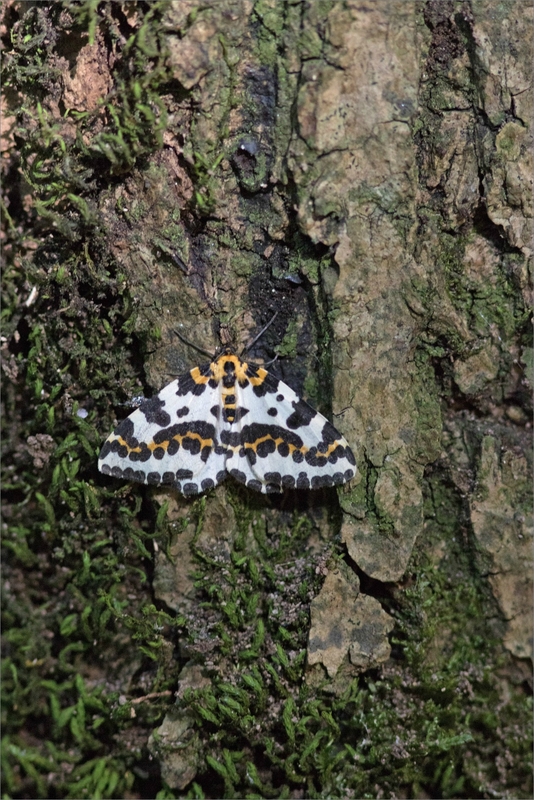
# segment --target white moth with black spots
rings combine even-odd
[[[98,462],[99,469],[106,475],[153,485],[158,484],[172,486],[185,495],[194,495],[213,488],[229,474],[238,481],[261,493],[275,493],[287,489],[313,489],[342,484],[352,479],[357,470],[354,456],[347,442],[326,418],[300,399],[292,389],[259,366],[241,361],[229,347],[210,363],[194,369],[170,383],[154,398],[145,402],[117,427],[104,444]]]

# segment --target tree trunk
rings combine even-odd
[[[4,474],[6,526],[4,792],[11,797],[531,797],[529,694],[532,590],[531,418],[532,346],[529,327],[532,199],[532,6],[524,0],[322,0],[315,3],[237,0],[208,4],[174,0],[150,3],[9,3],[4,10],[5,71],[3,142],[6,227],[4,293]],[[131,398],[152,395],[205,359],[182,339],[211,352],[230,343],[238,353],[270,322],[246,357],[270,370],[334,422],[355,452],[359,474],[343,487],[262,495],[229,479],[198,498],[106,477],[96,471],[99,448],[113,427],[132,412]]]

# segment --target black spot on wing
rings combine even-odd
[[[100,452],[99,459],[100,460],[104,460],[112,451],[111,447],[111,443],[107,440],[102,447]],[[103,464],[101,467],[101,471],[105,473],[104,467],[107,465]]]
[[[268,484],[264,484],[264,489],[265,493],[269,494],[280,493],[283,489],[278,485],[267,483]]]
[[[287,418],[286,423],[287,427],[294,430],[300,427],[307,426],[316,415],[317,413],[314,409],[301,399],[294,401],[291,404],[294,410],[292,414]]]
[[[349,452],[353,459],[352,453],[349,448],[341,445],[338,445],[329,458],[329,461],[334,464],[337,459],[341,460],[342,459],[347,460],[351,463],[348,457]]]
[[[247,478],[245,474],[241,471],[237,469],[231,469],[230,471],[229,469],[229,474],[236,480],[241,483],[246,484],[247,482]]]
[[[301,472],[298,476],[296,482],[296,489],[310,489],[310,482],[308,477],[305,472]]]
[[[169,425],[171,421],[170,415],[163,409],[165,402],[157,396],[149,400],[144,401],[139,407],[138,411],[144,415],[148,423],[157,425],[161,427],[165,427]]]
[[[141,482],[145,482],[145,473],[141,470],[135,470],[131,467],[127,467],[127,468],[123,470],[122,477],[124,479],[137,481]]]
[[[242,437],[240,433],[236,431],[230,431],[222,430],[220,436],[221,444],[232,447],[236,447],[240,445]]]
[[[278,412],[276,408],[272,407],[273,408],[269,408],[267,412],[269,416],[275,417],[276,415],[277,417]]]
[[[190,394],[197,396],[200,396],[205,391],[207,384],[202,383],[200,384],[195,381],[189,372],[178,377],[176,395],[180,397]],[[210,373],[210,364],[204,364],[198,368],[201,375],[207,377]]]
[[[235,409],[235,415],[234,422],[238,422],[245,416],[249,413],[249,409],[243,407],[239,407]]]
[[[273,440],[269,438],[259,443],[256,448],[256,454],[261,458],[267,458],[271,454],[275,452],[276,448],[276,444]]]
[[[153,444],[158,445],[167,445],[167,454],[174,455],[179,451],[180,443],[175,437],[181,440],[181,446],[192,455],[201,454],[201,458],[205,463],[213,450],[213,444],[208,444],[215,441],[215,427],[211,423],[201,420],[177,423],[167,428],[157,431],[153,438]],[[155,447],[152,453],[155,458],[160,459],[165,455],[165,447]],[[135,460],[146,460],[142,449],[147,446],[141,443],[141,453],[137,454]],[[133,452],[129,457],[134,460]]]
[[[295,480],[294,476],[290,475],[284,475],[282,478],[282,484],[284,488],[294,488],[295,486]]]
[[[324,425],[322,430],[321,435],[323,441],[329,444],[334,442],[337,440],[342,438],[341,435],[334,427],[330,422],[326,421]]]
[[[137,449],[126,454],[124,457],[127,457],[130,461],[143,463],[148,461],[152,456],[152,452],[147,446],[145,442],[140,442]]]
[[[170,456],[174,456],[178,452],[180,448],[180,442],[173,438],[169,442],[167,448],[167,454]]]
[[[175,436],[181,437],[188,437],[188,434],[195,434],[205,440],[213,440],[215,436],[215,426],[212,424],[203,420],[196,420],[196,421],[177,423],[169,427],[156,432],[153,438],[155,444],[161,444],[171,439]],[[185,438],[183,446],[185,447]]]
[[[287,444],[291,444],[298,448],[303,447],[303,441],[299,435],[280,426],[260,423],[252,423],[242,428],[240,436],[242,445],[250,444],[254,444],[265,437],[274,440],[280,439]]]
[[[356,466],[356,461],[353,453],[350,447],[346,446],[348,447],[345,447],[345,456],[347,460],[352,466]]]
[[[263,380],[261,384],[253,386],[253,390],[255,395],[259,397],[263,397],[270,393],[275,393],[278,391],[279,383],[278,379],[275,378],[268,373]]]
[[[176,471],[175,476],[176,480],[182,480],[189,479],[193,477],[193,473],[191,470],[185,469],[180,469]]]
[[[333,476],[329,475],[316,475],[311,478],[311,489],[317,489],[331,486],[339,482],[335,480],[337,473]]]
[[[131,418],[127,418],[120,423],[114,431],[114,435],[123,438],[127,442],[129,446],[133,447],[137,446],[138,442],[136,438],[133,436],[134,432],[134,425]]]
[[[145,475],[144,471],[140,470],[135,470],[130,467],[123,469],[117,466],[115,466],[105,473],[113,476],[113,477],[145,483]]]
[[[282,475],[278,472],[265,472],[264,479],[266,483],[274,485],[281,488],[282,482]],[[277,489],[280,491],[280,488]]]
[[[176,411],[176,416],[179,418],[186,416],[189,413],[190,409],[186,406],[184,406]]]
[[[351,469],[344,472],[337,472],[332,475],[316,475],[311,478],[311,487],[309,488],[316,489],[337,485],[345,483],[353,477],[354,473]]]
[[[318,453],[317,448],[313,447],[305,454],[305,459],[308,464],[313,467],[323,467],[327,464],[329,460],[323,455],[325,454]]]

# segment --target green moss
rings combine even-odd
[[[231,262],[232,270],[235,275],[246,278],[250,278],[253,273],[256,266],[255,262],[255,258],[251,257],[250,253],[244,253],[237,251],[232,252]]]
[[[149,21],[139,12],[137,35],[133,35],[126,50],[130,74],[117,63],[116,94],[105,100],[92,116],[68,112],[60,119],[48,105],[49,86],[58,77],[53,67],[57,34],[77,37],[68,26],[69,14],[59,17],[64,3],[47,9],[25,8],[14,34],[7,79],[25,93],[25,106],[18,111],[17,126],[22,168],[41,218],[32,259],[19,259],[4,272],[3,328],[16,346],[11,354],[11,383],[4,396],[9,425],[4,427],[4,499],[13,512],[3,535],[4,553],[8,552],[11,583],[4,597],[3,728],[3,779],[5,796],[103,797],[124,796],[138,779],[131,770],[144,759],[138,744],[127,742],[132,706],[120,703],[115,686],[127,687],[135,669],[148,676],[146,686],[160,692],[175,681],[177,666],[167,659],[168,643],[164,633],[180,622],[151,607],[145,560],[151,556],[149,520],[141,511],[142,496],[114,490],[97,475],[96,457],[104,436],[112,426],[116,411],[128,397],[139,393],[136,345],[128,332],[133,323],[130,300],[124,292],[124,277],[108,256],[93,200],[96,183],[130,168],[159,145],[164,116],[160,98],[163,57],[161,50],[150,49],[142,31]],[[137,723],[149,729],[161,719],[161,701],[136,705]],[[95,24],[104,25],[113,18],[96,12],[95,3],[76,7],[91,39]],[[147,598],[133,614],[128,594]],[[172,227],[161,232],[161,248],[168,237],[180,245]],[[65,120],[75,121],[79,136],[74,138]],[[21,318],[21,299],[32,298]],[[153,674],[142,664],[158,662]],[[31,730],[35,741],[30,745],[25,731]],[[103,130],[100,114],[109,120]],[[14,580],[23,568],[24,578]]]
[[[296,351],[298,336],[298,320],[292,320],[288,325],[284,337],[280,343],[276,348],[275,352],[279,357],[294,356]],[[307,393],[309,393],[309,386],[306,386]]]
[[[274,67],[277,63],[279,58],[279,45],[277,44],[280,33],[284,26],[285,9],[281,6],[277,8],[273,7],[270,3],[260,0],[254,4],[254,13],[253,22],[257,21],[258,23],[256,30],[256,46],[257,52],[260,62],[270,67]]]
[[[511,160],[517,160],[521,153],[522,148],[525,146],[525,128],[517,123],[509,122],[501,128],[496,138],[496,155],[504,162]]]
[[[442,231],[439,235],[439,267],[444,278],[448,297],[452,305],[467,321],[470,330],[479,335],[482,347],[484,340],[494,339],[496,330],[502,342],[514,337],[524,326],[529,313],[515,284],[514,274],[517,258],[516,254],[503,254],[491,280],[486,281],[483,286],[477,278],[470,277],[465,267],[465,251],[470,239]],[[465,337],[451,322],[448,326],[444,316],[433,322],[431,332],[420,332],[420,343],[427,356],[442,358],[448,353],[453,352],[458,355],[473,355],[473,342],[466,343]],[[418,296],[424,306],[432,313],[433,308],[440,305],[442,300],[437,291],[429,282],[412,281],[411,288]],[[434,218],[433,223],[440,224]]]
[[[453,543],[462,503],[438,481],[432,483],[426,506],[432,522],[427,534],[427,544],[444,536],[452,543],[450,562],[438,570],[427,558],[423,547],[410,567],[417,580],[397,596],[397,643],[403,653],[379,679],[368,676],[351,684],[341,698],[308,689],[299,680],[305,663],[293,658],[296,642],[277,642],[279,626],[266,625],[254,666],[249,668],[237,643],[247,627],[244,617],[225,644],[226,665],[232,665],[225,679],[216,678],[208,688],[187,692],[182,705],[197,720],[198,732],[207,750],[205,771],[197,777],[198,785],[206,787],[208,794],[231,797],[245,793],[251,782],[263,797],[287,796],[300,787],[310,797],[353,795],[372,798],[378,784],[385,792],[402,790],[410,797],[430,792],[445,797],[468,797],[479,791],[480,757],[493,747],[509,746],[514,754],[514,782],[527,781],[521,796],[528,797],[528,743],[518,741],[511,723],[515,713],[526,723],[528,713],[521,690],[506,700],[505,727],[499,728],[500,713],[487,711],[502,702],[494,670],[500,658],[495,653],[496,641],[484,622],[488,596],[483,581],[458,580],[458,570],[473,570],[468,552]],[[254,584],[256,591],[272,573],[272,566],[265,572],[260,563]],[[239,580],[234,564],[224,581],[237,587]],[[498,772],[490,767],[485,786],[497,786]],[[259,761],[265,766],[260,780],[256,766]],[[284,586],[278,586],[277,596],[284,595]]]
[[[191,150],[190,157],[192,165],[192,173],[195,185],[194,200],[198,211],[202,214],[207,214],[214,209],[216,202],[216,190],[217,184],[216,171],[225,155],[221,145],[217,146],[203,143],[202,150]],[[186,156],[190,155],[185,148],[184,152]],[[194,137],[190,147],[194,146]]]
[[[290,554],[299,550],[298,536],[287,541],[288,551],[260,536],[260,550],[253,556],[234,553],[229,564],[209,560],[209,572],[199,571],[199,585],[206,593],[209,637],[220,644],[210,651],[219,667],[209,687],[185,693],[182,709],[193,716],[207,760],[196,781],[209,795],[234,796],[246,793],[250,782],[263,797],[287,796],[299,788],[311,797],[348,795],[372,797],[378,784],[384,792],[402,790],[409,796],[432,793],[445,797],[468,797],[480,789],[477,770],[491,748],[511,747],[514,753],[514,786],[528,780],[528,744],[517,742],[511,722],[517,711],[526,724],[527,712],[521,690],[507,700],[505,730],[497,726],[504,715],[487,711],[502,702],[495,674],[496,665],[503,662],[498,650],[498,640],[488,627],[486,611],[490,596],[483,578],[473,575],[473,562],[464,546],[456,540],[462,512],[461,499],[440,478],[430,483],[425,506],[428,514],[427,532],[407,573],[414,575],[411,585],[395,594],[397,628],[395,638],[399,653],[381,676],[366,675],[351,684],[341,698],[306,687],[303,679],[306,622],[300,631],[279,616],[296,584]],[[426,554],[445,537],[450,557],[438,569]],[[206,623],[198,633],[189,625],[193,652],[196,638],[206,647]],[[498,772],[490,767],[485,777],[488,788],[498,785]],[[216,612],[224,622],[222,629],[212,615]],[[246,516],[242,524],[250,529],[251,516]],[[258,776],[257,763],[263,763],[262,778]],[[263,606],[267,597],[277,606]]]
[[[440,260],[447,283],[449,296],[454,306],[471,321],[470,327],[482,336],[487,336],[494,324],[505,338],[511,335],[526,321],[527,311],[519,296],[513,283],[513,272],[506,263],[511,257],[503,256],[503,262],[495,276],[495,282],[488,282],[482,288],[479,282],[471,281],[464,270],[464,253],[466,242],[460,237],[443,233],[441,237],[441,255]]]
[[[208,616],[224,602],[232,607],[229,620],[232,636],[219,635],[225,666],[208,688],[186,693],[182,704],[197,722],[198,734],[206,751],[205,769],[197,776],[198,786],[205,787],[209,795],[234,796],[245,793],[251,784],[262,797],[287,796],[299,788],[309,796],[375,796],[377,784],[385,792],[403,791],[408,796],[470,797],[477,793],[506,793],[510,786],[516,796],[529,797],[530,743],[517,732],[527,730],[530,711],[521,686],[503,698],[497,674],[509,663],[499,648],[500,638],[488,620],[488,604],[493,603],[484,577],[477,574],[468,547],[457,537],[463,514],[461,497],[438,473],[429,480],[425,503],[427,518],[426,533],[407,572],[413,576],[411,584],[393,595],[397,625],[394,641],[399,652],[381,676],[366,675],[351,684],[341,698],[307,688],[303,681],[303,635],[281,623],[271,607],[268,615],[261,613],[262,597],[272,597],[282,607],[293,576],[277,571],[290,555],[277,549],[261,553],[267,542],[260,537],[261,552],[253,558],[233,557],[230,567],[211,562],[211,579],[201,578],[210,595]],[[511,755],[507,777],[497,770],[492,754],[505,750]],[[428,555],[444,544],[447,557],[438,565]],[[255,647],[243,649],[243,636],[254,636]],[[266,622],[252,634],[259,613]],[[255,660],[249,665],[246,655],[253,650]],[[247,608],[244,598],[257,598]],[[275,593],[269,585],[278,576]],[[256,764],[263,763],[261,780]],[[298,541],[291,541],[291,549],[298,548]]]
[[[441,397],[436,386],[434,370],[429,359],[433,356],[426,351],[424,357],[420,359],[420,354],[416,354],[417,370],[417,380],[414,380],[413,391],[413,402],[417,410],[416,434],[409,450],[411,458],[420,463],[426,463],[431,462],[438,458],[440,453],[442,428]]]
[[[49,9],[29,8],[13,31],[13,48],[6,66],[6,84],[25,94],[25,104],[18,110],[16,132],[20,146],[21,166],[26,179],[33,192],[36,211],[55,229],[71,241],[79,240],[87,229],[94,228],[98,221],[96,209],[89,198],[94,192],[96,181],[129,171],[139,161],[162,145],[162,133],[166,124],[166,111],[160,95],[162,85],[167,79],[164,48],[152,32],[157,29],[153,22],[160,12],[161,3],[154,3],[144,17],[140,17],[138,29],[131,37],[122,53],[123,62],[116,62],[114,69],[114,91],[102,99],[94,111],[81,113],[69,109],[59,118],[56,107],[49,105],[49,86],[59,79],[55,49],[59,31],[67,38],[73,34],[68,27],[69,15],[62,15],[62,3]],[[69,9],[88,25],[88,36],[92,41],[97,18],[102,28],[106,17],[97,16],[96,3],[88,2]],[[151,48],[147,46],[147,35],[154,38]],[[77,134],[73,139],[72,130],[75,125]],[[120,67],[129,63],[129,71]]]

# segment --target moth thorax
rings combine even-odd
[[[229,388],[234,386],[236,381],[235,368],[235,364],[231,361],[226,361],[224,365],[224,374],[222,380],[224,388]]]

